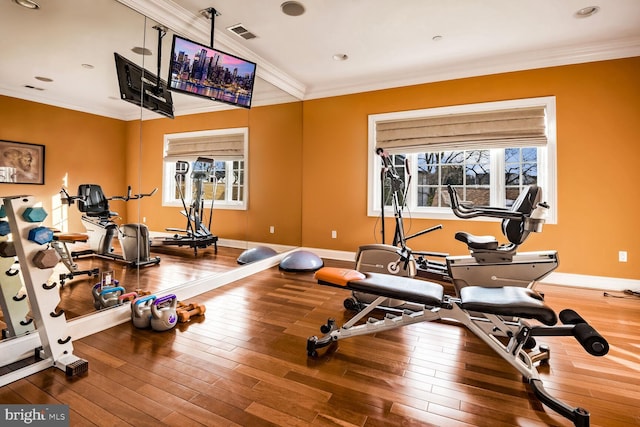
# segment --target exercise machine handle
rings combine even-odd
[[[527,216],[520,212],[516,212],[506,208],[479,206],[475,206],[470,202],[460,202],[456,190],[449,184],[447,188],[450,198],[452,211],[457,217],[465,219],[483,216],[504,219],[524,220]]]
[[[422,230],[414,234],[405,237],[405,240],[407,240],[435,231],[443,228],[444,227],[440,224],[437,225],[423,230]]]
[[[72,205],[78,197],[79,196],[71,196],[63,186],[60,191],[61,195],[61,201],[63,204]]]
[[[141,193],[133,195],[131,193],[131,186],[128,186],[127,191],[127,195],[125,196],[114,196],[109,199],[112,200],[119,200],[126,201],[139,199],[145,197],[153,196],[157,191],[157,187],[152,190],[151,192],[147,193]]]

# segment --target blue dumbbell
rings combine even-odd
[[[51,242],[53,239],[53,231],[47,227],[36,227],[30,230],[29,229],[28,238],[29,240],[42,245]]]
[[[0,220],[0,236],[5,236],[11,233],[10,227],[8,221],[6,221],[2,220],[1,222]]]

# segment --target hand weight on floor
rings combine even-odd
[[[156,295],[147,295],[135,299],[131,305],[131,317],[133,325],[137,328],[144,329],[151,327],[151,307],[156,299]]]
[[[151,306],[151,313],[152,315],[150,323],[153,330],[158,331],[164,331],[174,328],[177,322],[177,315],[176,311],[177,303],[176,295],[170,294],[156,299]]]

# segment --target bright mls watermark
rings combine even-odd
[[[25,426],[23,425],[35,426],[58,427],[69,426],[69,409],[68,405],[28,405],[12,404],[10,405],[0,405],[0,425],[8,427],[13,426]]]

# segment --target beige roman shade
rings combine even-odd
[[[244,133],[233,133],[231,134],[212,135],[180,138],[173,138],[167,141],[167,145],[165,159],[183,160],[202,156],[211,157],[218,161],[235,160],[242,160],[244,157]]]
[[[391,153],[400,153],[446,151],[457,151],[481,148],[505,148],[519,146],[542,146],[547,144],[546,131],[545,108],[541,106],[532,107],[434,116],[427,116],[419,118],[378,121],[376,125],[376,148],[382,148]]]

